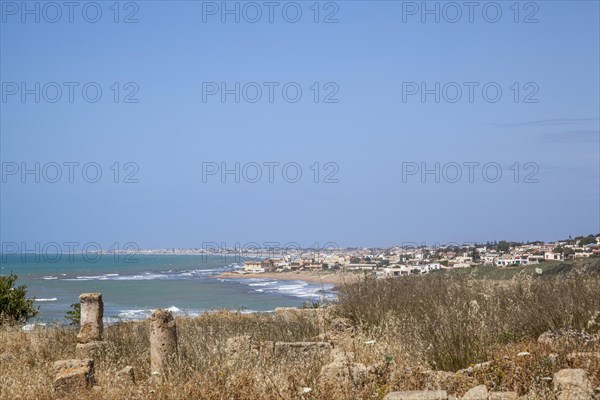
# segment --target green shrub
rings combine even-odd
[[[81,304],[79,303],[74,303],[72,304],[71,305],[71,310],[68,310],[66,314],[65,319],[69,320],[71,326],[78,326],[80,325],[81,313]]]
[[[16,275],[11,274],[6,276],[0,276],[0,325],[5,324],[23,323],[38,314],[38,309],[33,306],[34,300],[26,298],[27,292],[27,288],[25,285],[17,286],[14,285],[17,279]]]

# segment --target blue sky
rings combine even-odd
[[[550,240],[600,231],[599,3],[595,1],[547,1],[519,3],[518,24],[510,2],[498,2],[502,15],[496,23],[487,22],[494,9],[484,16],[480,8],[475,9],[472,24],[465,13],[455,24],[448,8],[437,23],[432,15],[406,14],[415,3],[394,1],[319,2],[319,23],[314,23],[314,2],[279,2],[270,24],[267,8],[258,2],[264,15],[254,24],[227,14],[221,22],[221,2],[175,1],[121,2],[117,24],[111,2],[98,2],[103,14],[96,23],[86,22],[80,10],[85,7],[91,20],[96,10],[80,2],[70,23],[66,11],[56,23],[46,21],[56,16],[40,2],[40,23],[27,13],[22,23],[21,2],[2,2],[1,45],[1,160],[3,164],[0,231],[3,242],[136,242],[141,247],[202,247],[202,243],[295,242],[308,246],[332,241],[342,246],[384,246],[409,242],[467,242],[495,240]],[[203,182],[203,162],[227,167],[261,165],[263,176],[257,183],[212,174]],[[229,94],[222,103],[220,94],[202,97],[204,82],[225,83],[229,89],[254,82],[265,89],[260,100],[251,104],[253,85],[239,103]],[[447,176],[402,175],[408,164],[426,168],[462,166],[463,177],[453,184]],[[85,182],[77,166],[73,184],[67,180],[65,163],[98,163],[103,177],[96,183]],[[437,103],[434,96],[407,95],[407,84],[434,88],[437,81],[448,90]],[[303,170],[299,182],[291,183],[282,177],[280,167],[293,162]],[[85,100],[80,89],[91,81],[102,89],[102,98],[94,104]],[[51,169],[54,162],[62,166],[63,178],[54,184],[43,178],[41,168]],[[280,88],[289,83],[303,90],[297,103],[285,101]],[[496,183],[482,176],[481,165],[501,166],[502,178]],[[32,168],[40,162],[40,183],[31,175],[10,174],[13,166]],[[481,92],[484,85],[502,88],[502,97],[494,103]],[[20,84],[33,89],[40,82],[40,103],[30,93],[22,102]],[[303,14],[295,24],[286,21],[280,10],[292,7],[286,17],[293,18],[297,3]],[[272,183],[266,178],[265,162],[279,163]],[[470,183],[464,163],[480,163]],[[275,82],[274,101],[269,103],[265,82]],[[66,82],[76,82],[73,102],[69,102]],[[63,88],[62,96],[53,104],[54,95],[52,81]],[[473,101],[468,100],[466,81],[475,86]],[[337,183],[322,182],[335,168]],[[138,183],[123,183],[126,174],[132,172]],[[314,163],[319,163],[319,183],[314,183]],[[465,90],[454,104],[456,84]],[[138,23],[122,23],[131,12]],[[337,102],[323,102],[335,90]],[[122,102],[133,91],[136,103]],[[337,23],[322,22],[332,12]],[[118,103],[114,103],[115,81],[119,89]],[[121,173],[114,184],[115,162]],[[316,81],[319,88],[318,103],[314,101]],[[520,172],[515,184],[515,162]]]

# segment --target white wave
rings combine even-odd
[[[54,280],[59,278],[55,276],[54,276],[45,276],[41,278],[44,280]]]
[[[24,331],[31,331],[35,329],[36,327],[41,326],[46,326],[46,323],[31,323],[23,326],[22,329]]]
[[[251,310],[249,309],[244,309],[239,311],[241,312],[239,313],[244,314],[252,314],[262,312],[264,311]]]
[[[87,281],[98,280],[102,281],[107,280],[130,281],[151,280],[170,280],[203,278],[204,276],[213,275],[217,272],[221,271],[221,269],[198,269],[194,270],[181,270],[177,271],[173,270],[152,272],[143,272],[131,275],[122,275],[115,273],[100,275],[90,275],[78,276],[74,278],[63,279],[69,281]]]
[[[276,294],[296,297],[301,298],[311,298],[315,299],[325,297],[328,299],[333,299],[336,297],[332,290],[335,285],[327,284],[323,285],[301,281],[281,281],[257,278],[258,279],[239,279],[234,281],[255,288],[253,292],[257,293],[272,294]]]
[[[114,317],[103,317],[103,322],[105,325],[109,325],[114,324],[120,322],[124,321],[123,320],[122,318]]]
[[[110,318],[112,317],[105,318],[105,322],[109,323],[121,321],[126,320],[141,320],[150,318],[152,314],[153,309],[147,308],[143,309],[129,309],[121,310],[117,313],[116,318]],[[173,305],[164,310],[170,311],[176,315],[184,315],[193,317],[197,316],[201,314],[201,312],[193,310],[186,310],[182,311],[180,308]]]
[[[149,318],[151,315],[151,310],[139,309],[133,309],[129,310],[125,310],[116,315],[122,319],[131,320],[135,320]]]
[[[259,286],[257,287],[272,286],[274,285],[278,282],[274,281],[270,281],[268,282],[258,282],[250,283],[247,285],[254,287]]]
[[[59,300],[56,298],[37,298],[33,300],[37,302],[51,302]]]

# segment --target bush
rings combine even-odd
[[[71,326],[80,326],[81,312],[81,304],[79,303],[75,303],[71,304],[71,310],[68,310],[66,314],[65,319],[69,320]]]
[[[17,279],[16,275],[11,274],[7,276],[0,276],[0,325],[7,324],[23,323],[38,314],[38,310],[33,305],[35,299],[26,299],[27,287],[23,285],[15,287],[14,284]]]

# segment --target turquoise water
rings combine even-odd
[[[33,322],[42,323],[66,323],[64,317],[71,304],[77,302],[80,292],[102,292],[105,306],[105,320],[109,322],[124,320],[146,318],[154,308],[170,308],[177,314],[196,315],[204,311],[227,308],[247,312],[272,310],[281,306],[300,306],[303,302],[335,297],[331,290],[334,285],[309,283],[300,281],[279,281],[271,279],[220,279],[213,276],[240,268],[242,260],[232,257],[192,255],[136,255],[130,260],[124,260],[123,256],[104,254],[95,262],[78,255],[65,256],[54,262],[51,256],[36,256],[28,253],[25,260],[16,255],[3,255],[1,259],[1,274],[15,273],[19,276],[17,284],[27,284],[29,296],[37,298],[35,303],[40,309],[40,313]]]

